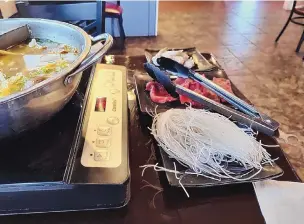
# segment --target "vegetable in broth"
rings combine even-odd
[[[54,42],[47,40],[39,40],[33,39],[28,43],[23,43],[6,50],[15,53],[21,53],[20,56],[12,55],[0,55],[0,97],[4,97],[29,88],[42,81],[53,76],[66,68],[76,60],[79,54],[77,48],[64,44]]]

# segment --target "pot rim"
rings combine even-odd
[[[51,23],[60,25],[68,27],[73,29],[79,32],[83,36],[85,41],[84,44],[84,48],[82,49],[80,54],[77,58],[71,65],[57,73],[53,76],[33,86],[22,91],[17,92],[8,96],[0,98],[0,104],[7,103],[7,102],[15,100],[15,99],[23,97],[23,96],[38,90],[48,85],[49,84],[57,81],[63,77],[68,75],[78,67],[85,58],[86,58],[90,51],[92,43],[90,38],[88,34],[82,29],[74,25],[59,21],[46,19],[34,18],[12,18],[8,19],[2,19],[2,22],[15,20],[26,21],[30,22],[33,21],[40,21],[46,23]],[[62,85],[64,85],[63,83],[62,81]]]

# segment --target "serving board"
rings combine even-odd
[[[236,184],[243,183],[260,181],[268,179],[273,179],[282,176],[284,172],[275,162],[271,165],[264,165],[262,171],[254,177],[248,180],[239,181],[232,179],[225,179],[215,180],[201,176],[186,174],[187,168],[181,165],[173,159],[169,158],[168,154],[159,147],[158,147],[161,158],[163,165],[166,169],[175,170],[174,162],[176,166],[176,170],[184,174],[178,175],[184,187],[207,187],[223,185]],[[179,180],[176,178],[174,173],[165,172],[168,180],[168,182],[171,186],[180,187]],[[271,154],[271,158],[278,158],[278,161],[283,155],[277,153],[282,151],[278,148],[266,148],[269,153]],[[251,175],[258,170],[255,170],[247,175],[243,176],[244,179],[251,176]],[[278,144],[273,138],[267,143],[274,144]]]
[[[179,176],[184,187],[207,187],[221,185],[235,184],[242,183],[259,181],[267,179],[271,179],[279,177],[283,175],[283,171],[275,162],[271,165],[264,165],[263,170],[254,177],[249,180],[239,181],[232,179],[227,179],[215,180],[201,176],[186,174],[187,168],[186,168],[173,159],[159,147],[159,152],[162,164],[166,169],[175,170],[174,162],[177,170],[185,174],[179,175]],[[140,111],[145,114],[148,113],[157,113],[164,112],[169,109],[176,108],[185,108],[186,106],[181,104],[179,101],[162,104],[155,103],[150,99],[149,92],[145,90],[146,84],[153,79],[145,73],[138,72],[134,74],[135,85]],[[217,69],[203,73],[208,79],[212,80],[213,77],[229,79],[227,75],[221,67],[213,55],[209,53],[202,53],[207,59],[215,65]],[[275,139],[261,134],[258,136],[258,140],[261,140],[263,144],[278,145],[277,141]],[[169,183],[172,186],[180,187],[179,180],[176,178],[174,173],[165,172]],[[279,147],[275,148],[266,148],[268,152],[272,155],[272,159],[276,158],[279,160],[283,155]],[[250,101],[246,99],[242,93],[237,89],[235,85],[231,82],[232,89],[235,95],[242,99],[250,104]],[[256,170],[251,173],[242,177],[244,179],[251,176]]]

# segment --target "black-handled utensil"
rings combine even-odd
[[[152,78],[156,81],[162,84],[166,90],[172,97],[177,98],[179,97],[179,95],[176,91],[175,85],[171,82],[170,76],[165,73],[165,71],[160,71],[156,66],[151,63],[145,63],[144,66],[145,69],[151,78]]]
[[[161,68],[174,73],[176,76],[184,78],[190,78],[200,83],[205,87],[212,91],[225,100],[243,112],[249,115],[258,117],[260,116],[258,111],[253,107],[244,101],[227,91],[206,78],[201,75],[202,74],[197,73],[175,61],[169,58],[161,57],[156,60],[157,61]]]
[[[266,116],[262,114],[263,117],[261,118],[249,115],[233,109],[220,103],[218,103],[206,97],[195,92],[180,85],[174,84],[171,80],[168,74],[154,65],[150,63],[145,63],[144,67],[148,74],[156,81],[163,85],[170,95],[176,97],[180,94],[190,98],[195,101],[202,104],[211,109],[231,119],[251,127],[256,130],[270,136],[274,135],[279,126],[279,123]],[[274,122],[267,122],[268,119]],[[266,118],[267,120],[263,120],[262,118]]]

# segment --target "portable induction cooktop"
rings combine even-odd
[[[70,102],[56,115],[50,120],[36,129],[24,133],[13,139],[7,139],[0,141],[0,215],[46,212],[82,210],[92,210],[118,208],[126,205],[130,198],[129,181],[130,176],[128,154],[128,119],[126,73],[126,67],[118,66],[97,64],[92,70],[85,72],[77,91]]]

